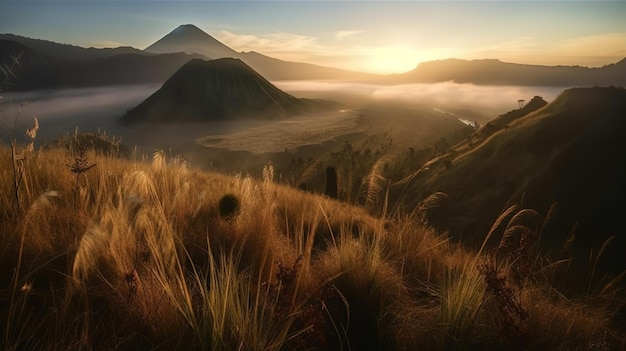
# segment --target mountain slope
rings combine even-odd
[[[341,69],[322,66],[307,63],[293,62],[281,60],[252,51],[248,52],[238,53],[235,57],[239,58],[245,62],[266,78],[273,81],[276,80],[338,80],[359,81],[374,80],[381,79],[378,75]]]
[[[197,53],[205,56],[209,58],[234,57],[237,53],[233,50],[220,42],[194,25],[186,24],[178,27],[168,34],[151,45],[147,47],[144,51],[157,54],[183,52],[190,54]]]
[[[0,71],[0,82],[5,82],[5,88],[18,91],[38,89],[80,87],[163,82],[190,59],[204,57],[198,54],[190,55],[181,53],[157,55],[129,53],[90,59],[71,59],[55,57],[33,49],[16,41],[0,40],[0,65],[10,68],[11,72]],[[78,57],[70,53],[64,56]]]
[[[50,57],[66,60],[85,60],[112,57],[121,54],[146,54],[144,51],[130,47],[106,48],[86,48],[78,46],[58,43],[46,40],[36,39],[21,36],[12,34],[0,34],[0,40],[5,40],[17,42],[30,49]]]
[[[485,85],[516,85],[539,86],[574,86],[615,85],[622,86],[626,85],[626,58],[617,63],[598,68],[592,68],[576,66],[549,66],[508,63],[493,59],[473,60],[447,59],[420,63],[413,71],[389,77],[389,82],[402,83],[430,83],[452,81],[459,83],[471,83]]]
[[[46,55],[35,51],[18,42],[0,39],[0,83],[3,89],[12,90],[20,90],[27,86],[37,86],[44,87],[53,86],[59,84],[59,77],[55,70],[59,65],[59,60],[52,59]]]
[[[286,116],[298,112],[303,112],[315,102],[296,98],[279,90],[251,68],[238,59],[225,58],[207,61],[196,59],[187,63],[165,82],[161,88],[138,106],[121,118],[123,123],[148,122],[169,122],[222,120],[232,118],[273,118]]]
[[[620,220],[626,208],[623,200],[626,196],[626,145],[623,141],[626,129],[626,90],[619,88],[596,88],[570,89],[561,94],[555,101],[538,110],[504,124],[499,124],[487,133],[484,127],[467,142],[454,148],[446,155],[433,161],[419,173],[395,185],[395,196],[401,196],[408,206],[415,206],[420,200],[437,191],[442,191],[449,195],[449,200],[429,216],[432,223],[456,233],[467,243],[480,244],[491,224],[505,206],[516,204],[535,209],[544,216],[553,202],[558,202],[558,212],[551,220],[542,240],[545,247],[555,249],[562,245],[572,226],[578,222],[575,247],[580,255],[588,255],[591,245],[597,250],[609,236],[617,236],[606,250],[603,261],[610,269],[620,271],[626,268],[626,262],[618,259],[620,250],[626,249],[626,238]]]

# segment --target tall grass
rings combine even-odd
[[[0,148],[0,278],[3,288],[0,298],[1,349],[209,349],[214,350],[389,349],[512,348],[517,340],[498,327],[499,306],[480,265],[493,264],[496,274],[512,291],[529,316],[523,320],[524,342],[528,348],[570,349],[577,346],[604,349],[624,347],[623,331],[615,327],[604,301],[592,293],[583,300],[567,299],[556,293],[548,280],[535,279],[543,267],[529,266],[528,279],[518,288],[508,271],[524,258],[530,260],[531,250],[516,258],[492,252],[487,244],[478,252],[469,252],[425,224],[420,211],[387,213],[385,204],[376,204],[382,211],[374,217],[361,208],[275,184],[272,167],[267,165],[263,180],[199,172],[159,150],[147,161],[128,161],[87,149],[80,158],[98,166],[81,174],[78,187],[75,175],[65,165],[75,160],[75,155],[64,149],[36,150],[25,160],[20,190],[20,209],[14,206],[11,149]],[[523,214],[511,209],[496,224],[484,241],[495,241],[503,228],[507,244],[518,243]],[[373,176],[371,188],[380,187]],[[370,196],[370,202],[386,200]],[[236,210],[224,210],[235,203]]]

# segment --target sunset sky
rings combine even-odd
[[[136,0],[128,2],[116,1],[46,1],[0,0],[0,33],[9,33],[83,46],[110,47],[124,45],[143,49],[181,24],[194,24],[237,51],[256,51],[276,58],[378,73],[403,72],[414,68],[419,62],[453,57],[466,59],[495,58],[510,62],[557,65],[600,66],[618,61],[626,56],[626,1],[559,1],[555,2],[469,1],[323,1],[176,1]]]

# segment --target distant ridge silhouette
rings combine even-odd
[[[596,68],[576,66],[548,66],[508,63],[494,59],[472,60],[448,59],[420,63],[413,71],[385,76],[297,62],[286,61],[270,57],[257,52],[237,52],[230,48],[192,24],[185,24],[178,27],[143,50],[127,47],[96,49],[58,43],[11,34],[0,34],[0,64],[12,63],[12,58],[8,52],[15,47],[11,42],[18,43],[30,52],[28,56],[43,58],[48,71],[42,71],[43,66],[29,65],[20,68],[19,81],[13,82],[15,90],[29,90],[46,88],[77,87],[122,84],[138,84],[152,82],[163,82],[187,61],[194,58],[239,58],[268,80],[336,80],[394,84],[451,82],[488,85],[554,86],[561,87],[590,86],[626,86],[626,58],[615,63]],[[7,78],[0,72],[0,80]]]
[[[451,81],[458,83],[470,83],[482,85],[511,85],[534,86],[556,86],[560,87],[591,86],[597,85],[604,86],[626,86],[626,58],[616,63],[597,68],[592,68],[577,66],[550,66],[508,63],[495,59],[468,60],[452,59],[446,59],[420,63],[414,70],[402,74],[390,76],[388,81],[395,83],[433,83]]]
[[[125,48],[113,49],[89,49],[62,44],[19,37],[17,41],[0,39],[0,65],[4,68],[10,68],[12,72],[0,71],[0,81],[7,86],[3,88],[19,91],[76,87],[108,86],[113,85],[153,83],[163,82],[185,63],[194,58],[204,57],[197,54],[190,55],[182,53],[155,55],[138,50]],[[40,51],[34,48],[41,48],[45,51]]]

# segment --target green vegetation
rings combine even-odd
[[[624,349],[624,329],[615,319],[617,288],[611,283],[580,298],[571,298],[553,288],[553,272],[565,263],[544,264],[536,244],[541,231],[536,212],[512,208],[502,214],[484,241],[502,239],[498,249],[470,252],[424,224],[423,213],[437,200],[423,202],[414,213],[388,212],[385,196],[367,196],[366,209],[274,183],[273,166],[264,167],[262,182],[244,176],[228,176],[189,169],[184,162],[156,151],[150,162],[127,160],[86,148],[27,149],[19,155],[20,178],[16,180],[14,171],[16,146],[0,148],[0,312],[1,349],[209,349],[213,350],[402,349]],[[368,183],[374,189],[380,165],[373,165]]]

